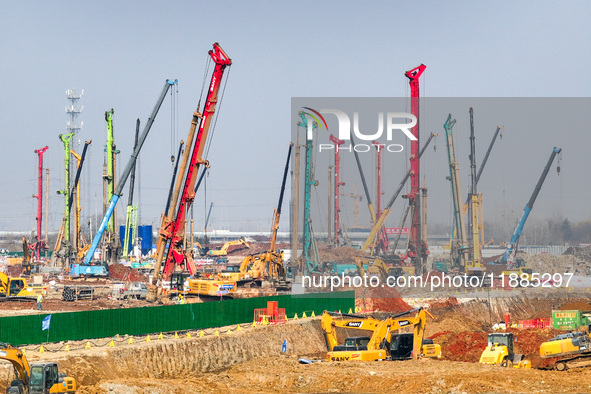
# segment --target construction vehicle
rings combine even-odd
[[[77,383],[75,379],[71,377],[66,377],[66,373],[60,373],[57,364],[51,362],[30,364],[22,351],[6,343],[0,343],[0,360],[5,360],[9,362],[13,365],[15,378],[7,389],[7,394],[38,394],[61,393],[75,393],[77,389]]]
[[[128,201],[126,212],[125,232],[124,237],[123,251],[122,255],[124,259],[128,259],[129,249],[132,243],[132,237],[136,239],[138,235],[137,231],[138,205],[133,205],[133,200],[135,181],[135,174],[136,166],[134,162],[131,173]],[[134,145],[134,150],[137,146],[139,136],[140,120],[139,117],[136,121],[136,127]]]
[[[238,245],[243,244],[246,248],[250,248],[250,246],[246,241],[244,238],[239,238],[241,239],[226,242],[220,249],[211,249],[207,251],[207,255],[212,256],[227,256],[229,247],[234,245]]]
[[[591,337],[588,333],[582,332],[570,332],[572,333],[561,334],[550,340],[541,344],[539,352],[541,358],[552,358],[559,357],[560,359],[554,362],[554,370],[563,371],[570,369],[591,366]]]
[[[137,145],[133,152],[129,161],[124,169],[117,185],[117,187],[110,199],[104,216],[97,232],[85,257],[83,262],[77,268],[80,272],[84,272],[88,269],[92,270],[94,266],[90,264],[96,249],[106,229],[118,201],[122,194],[126,182],[131,172],[146,138],[150,130],[161,105],[165,98],[169,88],[177,83],[177,80],[173,81],[167,80],[156,104],[148,120],[140,137]]]
[[[386,219],[392,211],[392,207],[397,198],[400,194],[406,182],[411,177],[411,171],[408,170],[399,185],[396,191],[386,205],[380,216],[375,221],[367,238],[361,247],[361,252],[369,252],[375,249],[375,246],[380,232],[384,225]],[[433,138],[437,136],[437,134],[432,133],[419,152],[419,157],[421,157]],[[373,211],[373,207],[370,203],[368,206],[371,214]],[[366,191],[366,198],[369,194]],[[353,138],[352,140],[352,145],[354,145]],[[364,178],[362,175],[362,182]],[[363,189],[366,189],[365,185]]]
[[[43,189],[42,185],[43,181],[42,172],[43,174],[43,154],[47,151],[48,147],[46,145],[45,147],[34,151],[38,156],[38,191],[37,195],[33,195],[33,198],[37,198],[37,210],[36,223],[37,231],[36,242],[31,245],[31,248],[34,252],[35,261],[39,261],[41,258],[41,252],[44,252],[48,250],[48,247],[45,239],[43,239],[41,235],[42,219],[42,209]]]
[[[314,118],[314,116],[301,110],[298,114],[302,121],[297,124],[306,130],[306,150],[305,169],[304,192],[303,238],[304,241],[302,254],[297,261],[297,269],[299,274],[304,275],[310,275],[313,273],[321,273],[322,270],[320,264],[312,228],[312,220],[310,216],[310,212],[311,186],[316,186],[319,184],[318,180],[313,179],[312,162],[313,140],[313,130],[318,127],[317,121],[308,121],[308,116]],[[316,113],[317,112],[307,107],[307,109]],[[299,166],[298,162],[295,166]]]
[[[419,78],[425,70],[426,66],[422,64],[404,73],[409,80],[411,98],[411,113],[415,116],[416,120],[415,126],[411,128],[411,132],[415,139],[410,141],[410,179],[411,187],[410,192],[405,196],[408,200],[411,213],[411,220],[410,233],[407,253],[410,258],[412,264],[415,268],[417,274],[422,275],[425,268],[427,257],[429,253],[427,244],[423,237],[422,230],[423,232],[421,217],[421,196],[419,192],[420,184],[420,169],[419,138],[420,134],[419,127]]]
[[[367,361],[417,359],[424,357],[430,357],[441,358],[441,349],[439,345],[432,344],[424,344],[423,338],[426,322],[427,311],[422,308],[418,308],[392,316],[381,321],[370,316],[337,313],[325,311],[321,319],[321,325],[324,332],[328,352],[326,356],[327,361]],[[371,337],[346,337],[344,345],[338,345],[336,328],[367,330],[372,332]],[[400,329],[413,326],[413,333],[395,333]],[[417,313],[411,317],[401,317],[415,312]],[[343,318],[338,320],[332,318],[337,316]]]
[[[483,364],[499,365],[504,367],[525,368],[531,368],[531,361],[525,359],[523,354],[514,354],[514,335],[510,331],[505,333],[489,333],[486,347],[481,355],[479,362]]]
[[[176,181],[170,207],[167,214],[163,219],[160,230],[155,268],[151,284],[155,285],[160,278],[162,284],[168,281],[174,271],[188,271],[191,276],[196,276],[196,268],[192,256],[192,248],[185,249],[185,240],[184,233],[187,213],[195,198],[195,188],[198,174],[201,166],[209,167],[209,163],[204,156],[206,143],[216,106],[220,98],[218,95],[225,69],[232,64],[232,61],[217,43],[213,43],[213,49],[209,51],[210,58],[215,64],[211,80],[207,92],[203,114],[199,112],[199,107],[193,114],[189,134]],[[156,299],[152,287],[147,299],[150,300]],[[161,270],[163,259],[164,263],[163,273]],[[165,252],[167,246],[166,257]]]
[[[290,284],[287,281],[283,257],[284,255],[283,251],[277,250],[277,235],[281,213],[282,205],[289,167],[289,163],[293,144],[290,143],[286,160],[278,204],[274,211],[269,249],[260,253],[248,255],[242,262],[239,267],[235,266],[228,266],[226,270],[222,270],[216,279],[235,282],[237,287],[254,286],[252,285],[261,286],[263,281],[272,281],[275,288],[290,288]]]
[[[367,275],[367,277],[377,276],[381,279],[382,283],[386,282],[388,277],[396,277],[404,275],[403,267],[399,266],[387,266],[385,262],[379,257],[358,257],[354,260],[358,270],[359,276],[363,277]],[[415,267],[407,267],[411,269]]]
[[[455,266],[461,269],[467,274],[471,275],[476,274],[482,274],[484,270],[483,265],[479,263],[475,264],[469,257],[470,247],[467,242],[466,229],[462,208],[462,192],[460,182],[459,165],[456,159],[453,138],[453,130],[456,120],[449,114],[444,126],[446,136],[450,174],[449,178],[451,185],[454,215],[454,224],[456,231],[456,236],[451,249],[451,259]]]
[[[523,231],[524,226],[526,222],[544,182],[556,155],[560,154],[562,149],[560,148],[553,147],[551,154],[549,158],[530,198],[524,209],[523,213],[512,236],[500,261],[502,264],[506,263],[510,270],[516,268],[516,256],[518,248],[519,239]],[[558,174],[561,167],[557,167]]]
[[[39,294],[44,294],[47,292],[47,288],[41,283],[28,283],[26,279],[21,277],[10,277],[4,273],[0,272],[0,298],[21,299],[25,300],[28,299],[32,300],[36,299]]]

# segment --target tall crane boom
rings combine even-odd
[[[318,264],[316,260],[316,254],[312,258],[312,254],[314,247],[314,243],[312,237],[310,211],[310,206],[311,186],[317,186],[319,181],[312,179],[312,154],[313,146],[312,131],[319,125],[314,121],[309,122],[305,113],[300,110],[299,115],[302,121],[299,125],[303,127],[306,133],[306,159],[304,187],[304,210],[303,225],[304,241],[303,252],[300,258],[301,263],[299,268],[300,274],[311,273],[317,270]]]
[[[468,261],[468,247],[467,243],[465,223],[462,211],[462,193],[459,172],[459,166],[455,156],[455,152],[453,140],[453,130],[456,120],[449,114],[444,126],[446,136],[450,173],[450,177],[454,216],[454,222],[457,233],[455,244],[452,248],[453,259],[459,259],[458,265],[467,270],[466,265]]]
[[[530,198],[526,205],[522,216],[508,244],[504,254],[501,260],[504,263],[508,263],[510,269],[514,268],[514,259],[517,249],[519,239],[522,234],[524,226],[531,211],[547,175],[552,164],[557,154],[561,153],[562,149],[560,148],[553,147],[551,154]]]
[[[332,134],[328,137],[335,145],[334,188],[334,242],[335,246],[339,246],[340,224],[340,187],[345,185],[345,183],[340,181],[340,157],[339,146],[346,142],[337,138]]]
[[[48,148],[48,146],[44,146],[46,147],[33,151],[38,155],[38,194],[32,197],[37,198],[38,206],[36,220],[37,234],[37,238],[36,242],[31,246],[34,251],[36,259],[39,260],[41,256],[41,252],[48,249],[45,239],[44,241],[41,236],[42,218],[42,214],[43,182],[42,178],[43,166],[43,155]]]
[[[192,259],[185,252],[183,248],[183,233],[187,211],[194,199],[195,194],[194,189],[199,169],[202,164],[208,164],[202,157],[209,130],[218,99],[218,94],[225,68],[233,63],[218,43],[214,43],[212,49],[209,54],[215,65],[204,108],[203,114],[194,113],[192,125],[199,122],[199,128],[191,158],[189,163],[181,197],[170,238],[170,244],[163,274],[164,281],[169,278],[176,265],[184,264],[192,275],[196,271]],[[159,270],[154,272],[158,274]]]
[[[281,212],[283,199],[287,177],[289,168],[289,164],[293,143],[290,143],[288,151],[281,188],[278,204],[274,214],[274,218],[272,227],[271,232],[270,248],[268,249],[272,252],[276,252],[277,246],[276,248],[277,240],[277,234]]]
[[[409,169],[403,178],[394,194],[393,195],[386,205],[382,213],[373,226],[368,237],[364,243],[361,249],[363,252],[367,252],[369,248],[375,244],[377,234],[383,226],[386,219],[391,212],[392,206],[402,190],[406,182],[411,175],[411,170]],[[432,132],[430,136],[421,149],[418,155],[419,159],[421,157],[433,138],[438,135]]]
[[[166,80],[159,98],[143,130],[136,147],[133,152],[129,161],[123,172],[117,185],[117,188],[109,201],[109,204],[101,223],[98,229],[97,233],[93,239],[91,246],[84,259],[84,265],[89,265],[91,260],[106,228],[110,218],[119,199],[122,194],[123,188],[135,164],[140,151],[152,126],[156,116],[167,93],[169,88],[177,83],[179,80]]]
[[[410,235],[410,245],[414,250],[415,256],[410,258],[414,260],[415,272],[421,275],[425,264],[427,252],[426,245],[422,241],[421,216],[421,210],[419,190],[420,186],[419,133],[419,79],[426,68],[423,64],[406,72],[405,75],[409,80],[411,95],[411,112],[416,118],[417,124],[411,128],[411,132],[416,139],[411,141],[410,169],[411,189],[408,195],[409,203],[411,207],[412,217]]]
[[[133,199],[135,180],[135,173],[136,167],[135,162],[132,168],[131,175],[129,190],[128,202],[126,210],[126,219],[124,240],[123,251],[123,257],[126,258],[128,257],[130,242],[130,237],[137,237],[137,234],[132,232],[132,224],[133,220],[134,212],[136,213],[135,217],[137,218],[137,206],[133,206]],[[134,143],[134,150],[137,145],[139,136],[140,122],[139,117],[136,121],[136,127]]]

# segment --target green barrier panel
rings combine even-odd
[[[344,292],[320,293],[297,295],[288,295],[219,301],[191,304],[76,312],[60,313],[51,314],[49,330],[42,330],[42,322],[49,314],[6,317],[0,317],[0,342],[10,343],[14,346],[64,341],[111,337],[117,335],[142,335],[154,333],[201,329],[253,322],[254,309],[267,307],[267,301],[278,301],[280,308],[285,308],[287,317],[291,319],[296,312],[300,317],[304,311],[309,317],[312,312],[318,315],[327,310],[347,312],[350,308],[354,310],[355,295],[353,290]]]

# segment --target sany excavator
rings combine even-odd
[[[288,283],[281,283],[286,281],[286,271],[284,266],[283,251],[277,250],[277,234],[281,213],[282,204],[285,188],[289,167],[289,163],[293,144],[290,144],[284,171],[281,189],[278,204],[274,211],[269,250],[261,253],[253,254],[246,257],[239,266],[230,266],[225,270],[218,274],[218,280],[222,280],[236,282],[236,286],[239,287],[249,284],[261,285],[263,280],[271,280],[276,282],[281,287],[288,286]]]
[[[542,343],[540,347],[539,352],[541,358],[560,358],[554,362],[554,368],[559,371],[563,371],[570,369],[591,366],[591,337],[588,332],[578,332],[567,333],[559,335],[547,342]]]
[[[36,363],[30,364],[22,351],[5,343],[0,343],[0,360],[5,360],[9,362],[13,365],[15,378],[7,389],[7,394],[38,394],[61,393],[75,393],[77,389],[77,383],[75,379],[71,377],[66,377],[64,373],[59,372],[57,363],[48,362],[46,363]]]
[[[552,152],[529,200],[524,209],[523,214],[511,238],[501,259],[501,263],[507,263],[507,269],[513,269],[518,268],[515,259],[518,248],[519,239],[523,231],[524,226],[531,211],[552,164],[556,156],[563,150],[560,148],[553,147]],[[556,169],[560,172],[560,166]]]
[[[423,340],[426,323],[427,310],[418,308],[395,315],[383,320],[379,320],[369,316],[324,312],[321,319],[321,325],[324,332],[328,352],[326,356],[327,361],[368,361],[391,360],[418,359],[422,357],[428,357],[441,358],[441,345],[425,344]],[[371,337],[346,337],[344,345],[338,345],[336,328],[355,329],[372,331]],[[413,326],[413,333],[397,333],[400,329]],[[413,317],[402,317],[415,312]],[[334,317],[341,317],[337,321]]]
[[[240,238],[240,239],[227,242],[219,249],[211,249],[207,251],[207,255],[212,256],[225,256],[228,254],[228,250],[230,246],[237,245],[244,245],[244,247],[249,248],[250,246],[246,241],[244,238]]]
[[[213,49],[209,51],[209,55],[215,64],[207,95],[203,113],[199,113],[199,108],[194,112],[187,141],[168,214],[163,220],[160,230],[157,254],[152,285],[155,285],[159,278],[163,283],[168,281],[175,270],[185,271],[192,275],[196,275],[196,269],[192,256],[192,247],[184,250],[184,234],[186,214],[194,200],[195,194],[194,188],[197,180],[198,171],[202,165],[210,166],[203,156],[210,127],[218,100],[218,95],[225,69],[233,63],[218,43],[213,43]],[[148,299],[154,299],[155,295],[152,288]],[[163,260],[164,260],[164,271],[160,273]],[[165,249],[168,244],[168,250],[165,257]],[[189,151],[192,155],[189,161]],[[197,125],[199,127],[195,136]],[[182,193],[180,192],[183,181]]]

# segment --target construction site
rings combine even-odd
[[[583,94],[530,97],[517,90],[512,98],[496,93],[495,71],[488,69],[450,76],[441,59],[422,52],[396,60],[388,55],[373,70],[378,83],[365,80],[366,62],[348,54],[322,76],[309,77],[320,90],[283,85],[291,72],[313,74],[303,66],[285,65],[297,43],[277,45],[272,40],[288,40],[288,34],[256,26],[266,37],[240,45],[233,34],[219,34],[223,42],[191,43],[194,54],[178,54],[157,39],[140,50],[109,44],[118,55],[94,68],[92,75],[70,71],[70,81],[89,81],[88,92],[72,87],[65,90],[65,122],[55,122],[53,106],[42,115],[55,133],[7,136],[3,146],[19,146],[15,152],[2,151],[0,238],[0,389],[12,394],[59,393],[237,393],[591,393],[591,227],[585,178],[587,135],[574,142],[563,130],[587,130],[591,100]],[[165,22],[170,33],[194,23],[177,5],[171,5],[179,20]],[[251,14],[229,9],[215,12],[248,25]],[[163,11],[146,5],[150,25],[157,26]],[[137,22],[119,23],[126,29],[155,34]],[[298,25],[291,10],[272,22]],[[77,26],[73,21],[66,41],[75,49]],[[473,86],[476,92],[459,97],[456,90]],[[155,78],[156,73],[179,71],[177,77]],[[123,14],[134,20],[136,9],[122,8]],[[209,16],[214,10],[205,7],[194,14]],[[32,127],[28,116],[19,116],[26,128]],[[480,93],[480,80],[493,82]],[[62,65],[77,65],[70,54]],[[360,41],[382,40],[375,33]],[[89,45],[101,55],[111,50]],[[319,65],[326,60],[311,48]],[[204,26],[219,28],[213,17]],[[141,100],[127,93],[139,89]],[[377,17],[393,13],[387,6]]]

